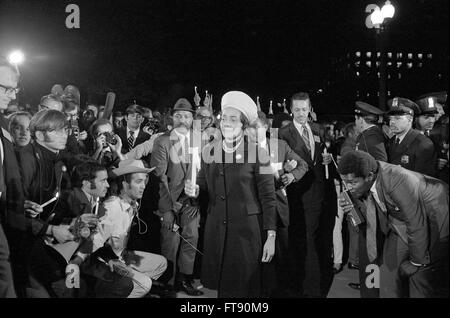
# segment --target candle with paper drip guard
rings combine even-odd
[[[99,203],[100,198],[98,197],[97,196],[95,210],[94,215],[98,215]]]
[[[188,149],[190,150],[188,151],[192,154],[191,173],[191,181],[194,186],[196,183],[197,173],[198,157],[197,159],[198,153],[198,147],[192,147]]]
[[[328,164],[326,164],[325,167],[325,175],[326,179],[329,179],[329,175]],[[328,152],[327,153],[327,149],[325,146],[323,153],[323,154],[327,154]]]
[[[57,200],[59,196],[59,192],[57,192],[53,198],[42,204],[41,203],[41,208],[43,208]]]

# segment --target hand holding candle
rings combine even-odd
[[[324,148],[323,155],[324,159],[325,171],[325,175],[326,179],[329,179],[329,175],[328,164],[327,162],[329,161],[329,155],[327,151],[327,148]]]
[[[99,200],[100,199],[98,196],[96,200],[96,205],[94,215],[98,216],[96,215],[98,215],[99,203],[100,205]]]
[[[41,208],[43,208],[57,200],[59,196],[59,192],[57,192],[54,197],[43,204],[41,204]]]
[[[24,203],[24,209],[26,216],[33,218],[39,215],[43,210],[40,205],[34,202],[27,200],[25,200]]]

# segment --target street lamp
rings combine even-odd
[[[395,13],[395,8],[389,0],[387,0],[380,10],[380,7],[374,4],[371,4],[366,7],[366,12],[371,12],[370,16],[366,20],[366,26],[369,28],[375,28],[376,32],[376,41],[377,51],[380,52],[379,75],[379,108],[384,110],[386,105],[386,94],[387,90],[386,85],[386,64],[387,64],[385,48],[385,37],[383,32],[386,28],[387,23],[394,17]]]
[[[20,50],[15,50],[8,55],[8,59],[9,63],[10,63],[16,66],[24,62],[24,56],[23,52],[19,51]]]

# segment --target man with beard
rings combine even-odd
[[[433,142],[428,138],[417,130],[413,129],[412,126],[414,115],[419,113],[419,108],[416,103],[408,99],[399,97],[387,101],[390,108],[388,112],[390,128],[394,135],[389,141],[388,150],[388,163],[400,165],[406,169],[433,176],[435,169],[433,165],[433,160],[435,153]]]
[[[449,198],[448,185],[432,177],[405,169],[401,167],[376,160],[366,152],[352,151],[342,156],[338,170],[343,180],[347,185],[352,196],[364,212],[367,225],[367,253],[371,262],[378,259],[380,267],[378,282],[365,281],[369,288],[378,283],[380,287],[380,298],[398,298],[402,297],[425,298],[448,297],[449,252],[448,248],[449,228]],[[349,212],[354,206],[344,198],[340,198],[339,203],[345,212]]]
[[[155,174],[160,180],[160,197],[158,205],[162,225],[161,232],[161,252],[173,266],[171,282],[175,280],[175,288],[193,296],[201,296],[203,292],[194,288],[192,279],[198,236],[198,229],[200,217],[199,208],[196,199],[187,197],[183,190],[191,168],[189,163],[190,149],[193,142],[193,136],[191,131],[194,110],[188,100],[182,97],[174,104],[173,113],[174,129],[163,134],[155,140],[150,166],[155,167]],[[175,226],[181,227],[181,242]],[[178,275],[175,276],[178,264]]]

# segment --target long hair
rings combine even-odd
[[[49,109],[45,109],[38,112],[31,118],[30,125],[30,133],[34,139],[36,131],[48,132],[61,129],[69,126],[67,122],[66,117],[61,111]]]

